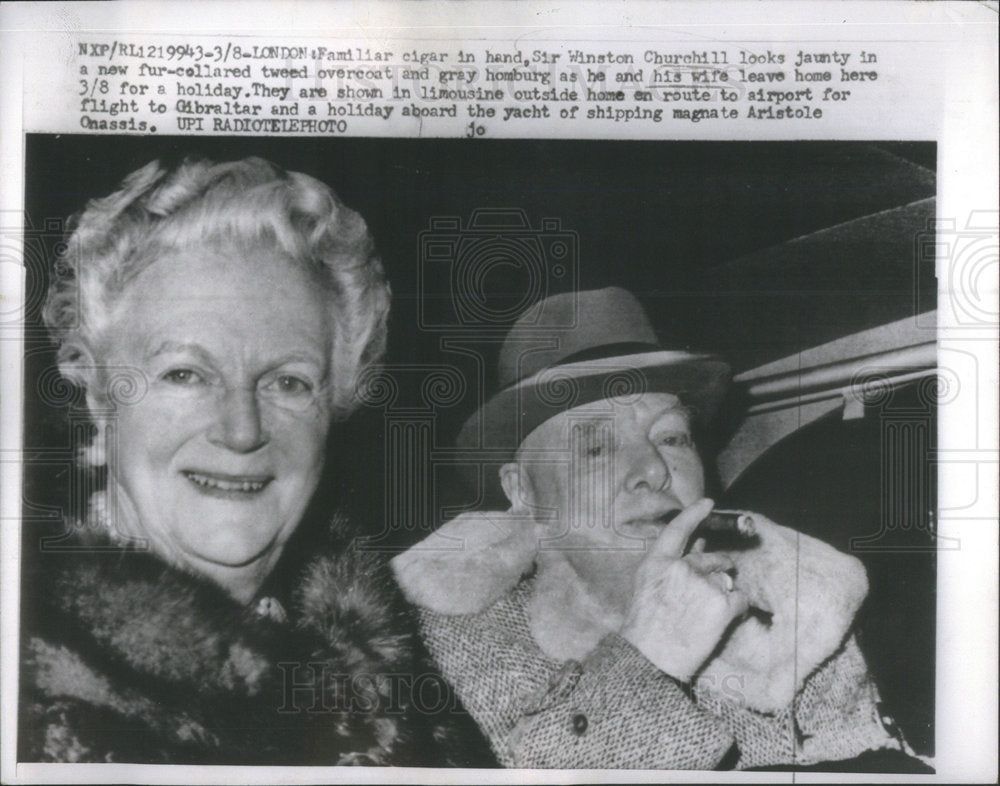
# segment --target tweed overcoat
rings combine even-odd
[[[857,560],[758,516],[764,536],[762,546],[736,558],[745,590],[758,602],[774,608],[774,630],[734,636],[691,684],[681,684],[659,670],[628,642],[601,623],[576,625],[594,607],[586,605],[586,589],[556,567],[540,568],[537,554],[509,515],[486,513],[454,521],[392,564],[407,597],[421,607],[422,635],[437,665],[488,738],[499,761],[507,767],[544,768],[741,769],[847,760],[870,751],[906,751],[905,742],[886,713],[849,625],[868,587]]]

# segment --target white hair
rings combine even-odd
[[[115,304],[129,281],[166,251],[210,243],[240,244],[271,247],[310,269],[326,288],[333,327],[331,405],[334,416],[345,417],[358,406],[357,382],[366,368],[380,359],[385,348],[389,290],[364,219],[346,206],[326,185],[304,174],[284,171],[260,157],[225,163],[189,160],[169,169],[155,161],[127,176],[117,192],[92,202],[70,222],[71,235],[59,259],[43,313],[45,322],[58,345],[58,360],[63,374],[83,388],[93,383],[92,370],[101,341],[106,338]]]

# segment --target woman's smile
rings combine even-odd
[[[325,301],[311,273],[272,250],[205,247],[166,252],[135,278],[123,298],[115,342],[110,346],[115,363],[143,370],[150,382],[146,396],[115,411],[116,444],[111,482],[134,511],[133,517],[166,557],[204,574],[221,566],[251,566],[266,575],[300,520],[319,481],[330,414],[326,397],[316,392],[328,377],[331,333]]]
[[[198,491],[210,496],[236,500],[247,500],[251,499],[264,490],[274,478],[267,475],[233,475],[196,471],[183,470],[182,474],[189,480]]]

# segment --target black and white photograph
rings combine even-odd
[[[798,769],[926,773],[934,750],[935,606],[935,408],[949,381],[937,375],[933,328],[936,288],[933,249],[936,152],[933,143],[708,143],[521,141],[158,139],[33,135],[27,139],[28,215],[35,221],[25,399],[28,445],[22,556],[22,662],[18,755],[28,761],[680,769]]]
[[[18,121],[4,111],[0,347],[4,352],[2,704],[4,782],[493,782],[898,780],[975,782],[996,768],[996,749],[969,753],[996,725],[996,416],[997,260],[996,151],[962,146],[997,132],[966,99],[997,78],[952,85],[957,50],[947,51],[920,104],[918,35],[959,40],[929,25],[957,5],[888,3],[913,29],[896,28],[847,2],[843,42],[808,3],[789,4],[796,20],[726,31],[716,2],[699,28],[687,4],[672,27],[664,3],[636,3],[634,19],[612,21],[594,6],[568,26],[566,13],[539,3],[425,4],[438,27],[418,24],[414,3],[346,4],[345,34],[325,8],[309,30],[295,8],[269,38],[261,27],[273,10],[232,29],[219,4],[161,36],[132,4],[89,29],[63,4],[56,58],[24,60]],[[59,110],[36,87],[55,79],[52,94],[73,97]],[[520,6],[554,14],[551,23],[504,10]],[[502,29],[468,27],[476,7]]]

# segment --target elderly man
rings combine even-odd
[[[497,478],[510,510],[463,514],[393,561],[402,590],[421,610],[423,635],[434,658],[506,767],[711,769],[798,765],[848,759],[876,749],[907,750],[880,702],[850,628],[868,588],[864,570],[857,560],[757,515],[721,534],[705,527],[714,503],[704,497],[706,476],[693,435],[711,422],[727,390],[730,369],[716,358],[661,349],[640,303],[626,291],[616,288],[548,297],[516,322],[504,343],[499,360],[501,388],[464,427],[458,444],[504,463]]]

